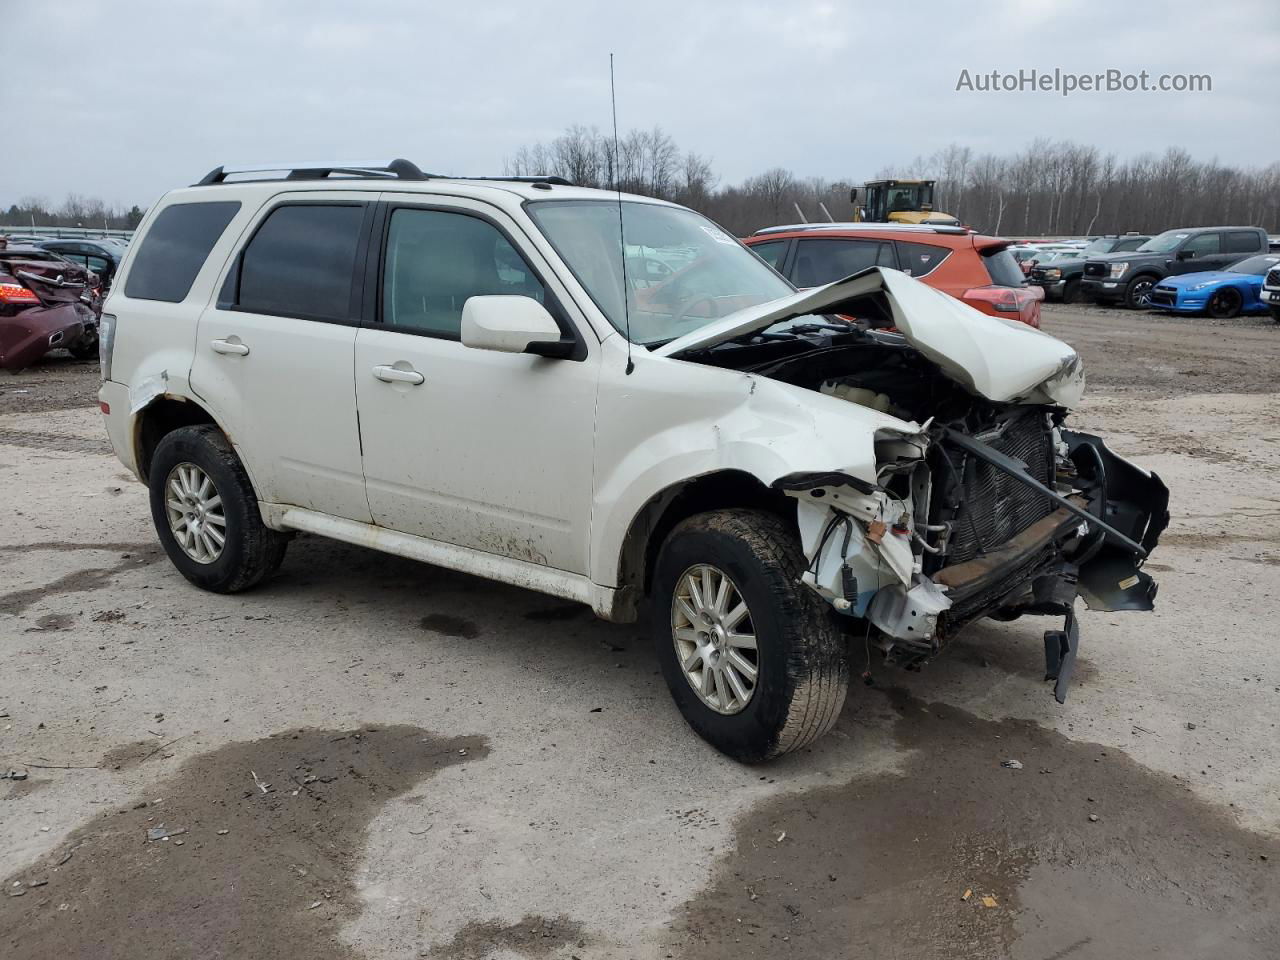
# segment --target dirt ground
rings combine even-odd
[[[1280,330],[1269,318],[1210,323],[1095,308],[1048,307],[1043,326],[1082,351],[1091,394],[1072,420],[1100,433],[1171,486],[1173,523],[1149,566],[1162,584],[1154,615],[1082,612],[1082,653],[1068,702],[1058,706],[1042,681],[1041,619],[979,623],[921,673],[873,668],[874,685],[856,687],[835,731],[812,748],[765,767],[743,767],[718,756],[689,733],[671,704],[641,626],[606,625],[576,605],[340,544],[299,536],[277,578],[253,593],[226,598],[194,591],[165,561],[149,525],[145,493],[110,455],[93,402],[98,368],[56,359],[0,381],[0,626],[0,953],[5,958],[281,957],[354,958],[708,958],[749,956],[1112,960],[1117,957],[1272,958],[1280,935],[1280,661],[1272,625],[1280,612],[1280,399],[1273,385]]]

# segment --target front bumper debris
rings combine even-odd
[[[911,665],[930,659],[965,625],[987,615],[1012,620],[1025,614],[1063,616],[1064,628],[1045,632],[1046,674],[1060,703],[1065,698],[1081,636],[1074,609],[1077,595],[1093,610],[1152,610],[1158,585],[1141,567],[1168,523],[1168,490],[1159,478],[1118,457],[1095,435],[1059,429],[1057,481],[1052,487],[1031,474],[1025,462],[973,437],[947,428],[937,428],[932,438],[996,469],[1048,504],[1047,513],[998,545],[983,545],[972,557],[950,564],[925,561],[944,553],[955,524],[928,524],[930,481],[927,469],[909,474],[909,494],[835,474],[790,477],[778,486],[795,498],[802,542],[809,565],[801,578],[843,614],[869,621],[888,660]],[[895,472],[909,472],[899,459]]]

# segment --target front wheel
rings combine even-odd
[[[1130,309],[1145,309],[1149,307],[1151,292],[1156,282],[1155,278],[1149,275],[1143,275],[1134,278],[1127,284],[1124,295],[1125,303]]]
[[[225,434],[213,424],[182,427],[164,436],[155,450],[149,473],[150,501],[154,524],[163,546],[174,565],[190,582],[209,591],[232,593],[253,587],[275,571],[283,560],[289,537],[263,525],[256,497],[246,472]]]
[[[690,726],[716,749],[741,762],[762,762],[812,743],[835,724],[847,695],[849,673],[844,640],[827,605],[800,580],[805,562],[795,535],[778,517],[758,511],[728,510],[695,515],[677,526],[661,549],[654,575],[653,630],[658,657],[673,698]]]
[[[1280,307],[1273,306],[1269,306],[1270,315],[1276,323],[1280,324]]]
[[[1063,289],[1062,298],[1063,304],[1075,304],[1080,298],[1079,288],[1080,282],[1077,278],[1066,281]]]

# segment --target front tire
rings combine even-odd
[[[1075,304],[1080,298],[1079,290],[1080,282],[1078,279],[1072,279],[1065,282],[1062,294],[1062,303],[1065,305]]]
[[[834,725],[846,700],[849,672],[844,640],[826,603],[800,580],[805,562],[794,533],[777,516],[752,510],[727,510],[696,515],[676,526],[661,549],[654,575],[653,624],[655,648],[674,701],[692,728],[717,750],[744,763],[760,762],[809,745]]]
[[[1270,315],[1276,323],[1280,324],[1280,307],[1269,306]]]
[[[252,588],[273,573],[283,560],[289,537],[263,525],[256,497],[246,472],[227,437],[214,424],[183,427],[164,436],[155,450],[149,472],[150,501],[153,521],[162,544],[174,566],[193,584],[217,593],[233,593]]]
[[[1132,279],[1125,288],[1124,301],[1127,307],[1131,309],[1147,309],[1150,304],[1150,293],[1156,282],[1156,278],[1150,275],[1140,275]]]

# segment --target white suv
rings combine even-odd
[[[1104,609],[1150,609],[1156,585],[1139,567],[1167,521],[1167,491],[1157,478],[1113,456],[1098,439],[1060,426],[1084,382],[1072,348],[1024,325],[988,317],[896,271],[873,268],[828,286],[799,293],[738,241],[698,214],[667,202],[573,187],[560,179],[441,179],[398,160],[386,166],[303,163],[285,171],[217,168],[194,187],[170,192],[147,213],[104,308],[101,405],[116,454],[150,489],[154,524],[172,562],[193,584],[222,593],[250,588],[279,567],[293,531],[310,532],[580,601],[608,620],[631,621],[648,597],[658,656],[677,704],[696,731],[729,756],[759,761],[808,744],[834,724],[847,693],[850,653],[861,667],[873,647],[908,666],[928,659],[978,616],[1061,615],[1066,627],[1046,633],[1047,669],[1063,697],[1076,651],[1075,596]]]

